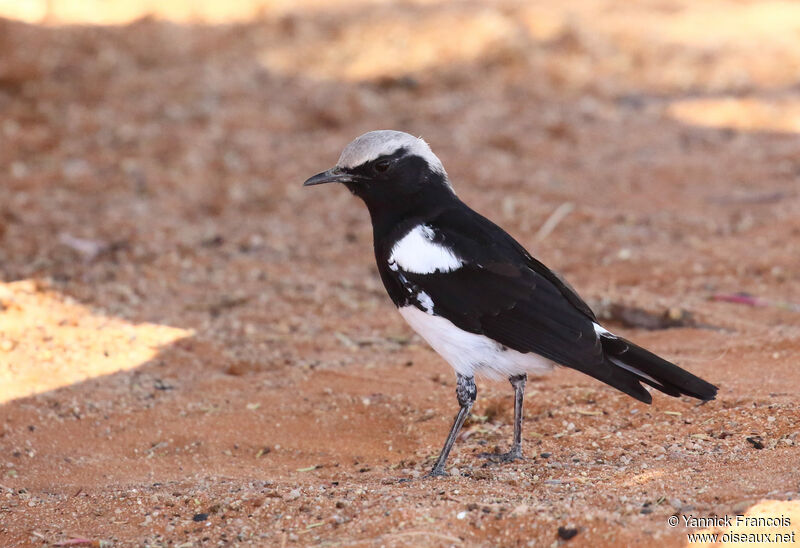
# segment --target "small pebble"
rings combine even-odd
[[[560,526],[558,529],[558,535],[560,539],[566,540],[570,540],[578,534],[578,529],[573,527]]]
[[[198,522],[206,521],[208,518],[208,514],[206,513],[198,513],[193,516],[193,521]]]
[[[747,437],[746,439],[755,449],[759,450],[764,448],[763,439],[759,436],[750,436],[752,437]]]

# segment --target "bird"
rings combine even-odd
[[[523,458],[522,447],[523,398],[528,374],[541,376],[559,365],[578,370],[649,405],[653,398],[643,384],[675,398],[684,395],[704,401],[714,399],[719,388],[603,327],[590,307],[566,281],[539,261],[503,229],[459,200],[441,161],[423,139],[401,131],[379,130],[362,134],[344,148],[335,166],[305,180],[304,187],[339,182],[365,203],[370,214],[377,271],[390,298],[408,324],[453,368],[456,374],[456,397],[459,409],[437,460],[426,477],[447,476],[445,465],[458,434],[478,395],[474,376],[509,380],[515,394],[513,439],[509,452],[495,455],[497,461],[508,462]]]

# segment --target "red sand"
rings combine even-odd
[[[116,27],[42,27],[0,21],[0,166],[9,166],[0,186],[0,420],[0,545],[45,545],[76,539],[125,545],[559,546],[684,545],[689,528],[666,524],[672,514],[784,513],[798,532],[799,461],[800,314],[786,303],[800,303],[800,215],[798,126],[790,115],[800,102],[795,76],[800,57],[800,26],[795,9],[779,3],[706,2],[572,3],[562,8],[506,2],[490,6],[413,3],[294,11],[234,25],[176,24],[147,19]],[[657,330],[612,327],[720,386],[719,399],[704,405],[657,395],[648,407],[573,371],[528,383],[523,463],[485,466],[478,452],[507,447],[511,437],[512,391],[508,385],[480,381],[474,414],[451,457],[453,478],[397,484],[395,479],[423,474],[435,459],[456,408],[453,373],[395,314],[374,270],[368,214],[343,188],[302,189],[304,178],[331,165],[344,145],[365,130],[389,127],[423,135],[440,155],[462,199],[501,224],[591,300],[637,306],[656,313],[682,308],[707,327]],[[711,296],[745,291],[770,303],[766,307],[711,300]],[[549,235],[537,239],[539,228],[565,202],[574,207]],[[572,541],[558,538],[558,527],[578,528]]]

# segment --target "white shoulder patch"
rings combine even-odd
[[[397,267],[407,272],[419,274],[431,274],[437,272],[448,272],[459,269],[463,263],[450,248],[433,242],[434,233],[433,229],[425,225],[418,225],[396,243],[393,247],[389,258],[390,268]]]

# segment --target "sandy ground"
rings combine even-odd
[[[667,525],[671,515],[736,514],[790,517],[791,525],[769,531],[800,534],[800,405],[800,8],[792,2],[717,1],[587,2],[470,2],[230,3],[232,13],[178,13],[183,2],[147,4],[166,19],[96,11],[92,17],[121,26],[84,25],[80,10],[59,9],[42,25],[0,19],[0,544],[8,546],[90,545],[145,546],[558,546],[685,545],[690,527]],[[303,179],[334,164],[341,148],[362,131],[392,127],[424,136],[440,155],[462,199],[504,226],[601,309],[611,311],[609,326],[721,386],[718,400],[704,404],[657,395],[649,407],[566,369],[527,384],[524,461],[508,465],[487,464],[477,453],[505,449],[511,439],[512,393],[508,384],[479,381],[476,407],[450,459],[451,478],[397,483],[424,474],[437,454],[456,409],[453,372],[404,325],[384,294],[373,264],[368,213],[342,188],[301,189]],[[615,321],[620,306],[685,320],[671,329],[646,329]]]

